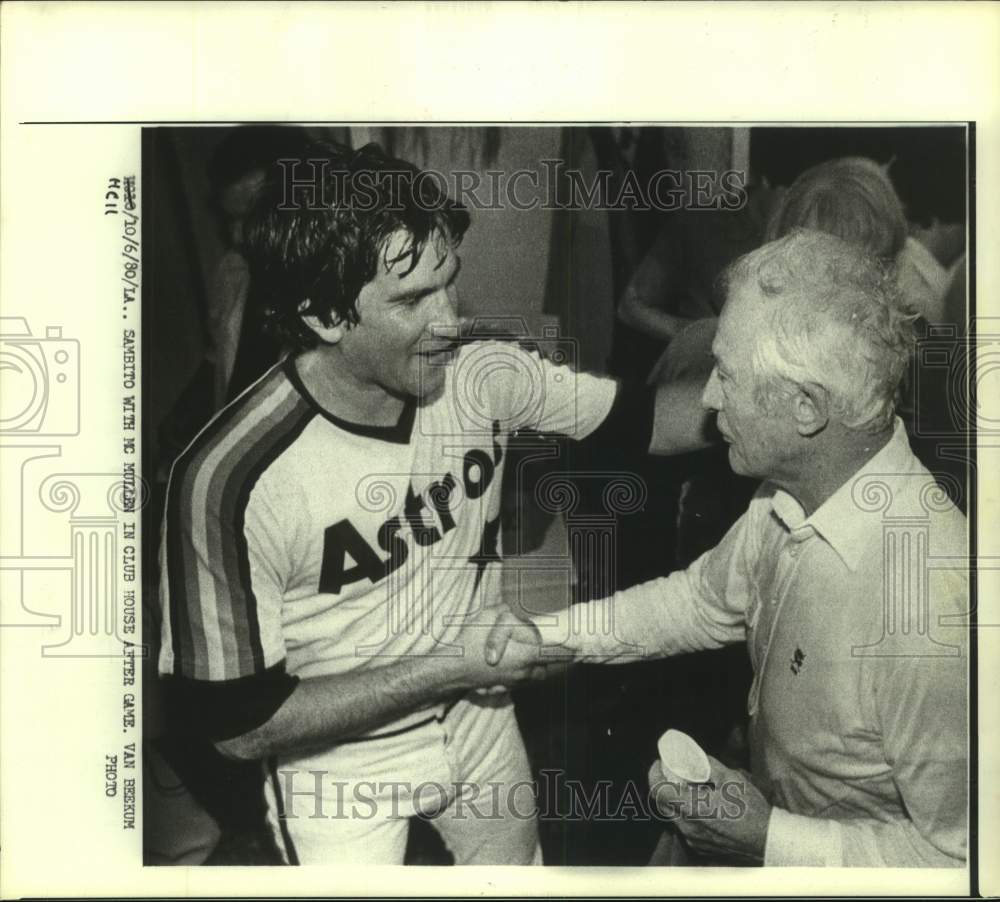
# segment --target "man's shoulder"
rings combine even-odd
[[[921,548],[932,556],[964,554],[967,543],[967,521],[937,479],[913,453],[901,424],[897,423],[895,433],[887,445],[840,488],[830,500],[814,515],[821,530],[852,558],[868,567],[882,568],[890,562],[885,549],[890,546]]]
[[[501,396],[519,386],[540,384],[543,379],[543,358],[537,346],[514,339],[476,338],[464,341],[456,348],[449,363],[444,393],[436,400],[457,405],[464,411],[472,406],[491,407],[487,399]]]
[[[922,582],[935,622],[938,617],[963,614],[968,606],[969,540],[968,521],[933,475],[917,461],[908,474],[875,474],[872,481],[858,484],[855,494],[859,509],[855,520],[867,522],[867,541],[862,550],[862,569],[879,574],[884,587],[895,586],[894,591],[905,591],[894,582],[906,573]]]
[[[863,511],[869,507],[878,514],[884,528],[905,528],[926,530],[930,554],[953,554],[968,548],[968,525],[966,516],[960,511],[941,482],[910,451],[910,469],[900,473],[882,473],[868,474],[868,481],[858,480],[854,495]]]
[[[171,483],[188,482],[209,472],[215,478],[217,474],[229,473],[247,476],[261,473],[260,464],[273,460],[307,424],[313,415],[309,406],[294,388],[279,363],[218,413],[201,431],[175,461],[171,474]]]

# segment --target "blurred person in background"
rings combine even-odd
[[[766,225],[765,240],[776,240],[799,228],[813,229],[836,235],[894,270],[905,304],[919,316],[918,335],[926,335],[929,324],[945,323],[954,317],[955,301],[948,310],[945,300],[957,280],[960,285],[964,279],[963,237],[953,228],[939,226],[915,230],[928,244],[912,236],[903,205],[887,174],[888,166],[863,157],[847,157],[823,162],[803,172],[776,200]],[[916,390],[918,360],[914,357],[900,387],[899,412],[918,458],[931,470],[956,504],[965,508],[965,461],[941,448],[940,436],[952,430],[947,386],[924,380],[921,393]],[[703,375],[719,319],[709,317],[675,328],[675,339],[654,369],[653,379],[660,382]],[[951,265],[947,269],[931,248]]]
[[[220,409],[277,361],[280,351],[277,341],[264,330],[259,305],[247,304],[251,289],[248,265],[244,256],[244,222],[271,166],[281,158],[298,159],[311,138],[305,129],[292,126],[242,126],[229,131],[215,150],[207,166],[210,188],[210,202],[225,251],[215,269],[209,294],[209,332],[212,342],[210,353],[214,361],[214,409]]]

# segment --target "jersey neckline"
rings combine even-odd
[[[397,444],[409,444],[416,415],[416,401],[412,398],[405,399],[404,407],[396,424],[389,426],[376,426],[357,423],[342,419],[322,407],[305,386],[295,365],[295,356],[289,355],[282,366],[285,374],[296,390],[315,412],[342,430],[359,436]]]

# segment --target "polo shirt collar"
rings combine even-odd
[[[853,488],[858,481],[877,474],[904,473],[911,471],[913,458],[906,432],[900,419],[896,418],[892,436],[885,446],[839,488],[810,516],[806,517],[802,506],[792,495],[777,488],[771,500],[773,511],[788,530],[793,541],[801,541],[818,533],[837,553],[849,569],[856,570],[863,553],[870,548],[873,538],[865,524],[881,526],[882,518],[865,515],[853,498]]]

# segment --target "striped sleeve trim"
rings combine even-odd
[[[231,680],[261,672],[276,661],[268,659],[261,642],[260,609],[251,576],[251,568],[244,528],[250,494],[262,474],[297,438],[315,415],[277,369],[212,422],[176,462],[172,470],[167,503],[166,536],[169,609],[173,650],[173,673],[198,680]],[[271,659],[283,657],[283,651],[272,650]]]

